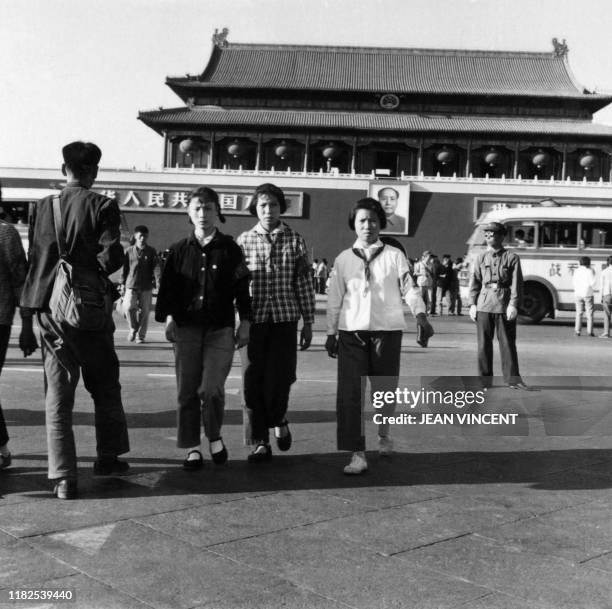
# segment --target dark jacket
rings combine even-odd
[[[167,315],[171,315],[178,325],[194,324],[215,327],[234,327],[235,318],[234,300],[237,306],[241,320],[252,320],[252,315],[249,288],[250,274],[241,250],[232,238],[217,231],[212,240],[202,248],[193,233],[188,237],[172,245],[165,263],[156,303],[155,320],[165,323]]]
[[[61,191],[60,200],[68,261],[75,265],[94,270],[98,269],[102,275],[107,276],[119,269],[123,262],[123,249],[120,243],[120,213],[118,205],[115,200],[88,190],[75,183],[70,183]],[[29,268],[21,297],[21,307],[42,310],[47,309],[59,261],[59,255],[53,219],[53,195],[39,201],[31,214],[29,234]]]
[[[154,248],[146,244],[140,253],[136,245],[126,248],[122,274],[122,282],[126,288],[141,290],[151,290],[155,285],[155,271],[159,264],[158,256]]]

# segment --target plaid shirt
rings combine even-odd
[[[263,323],[271,320],[274,323],[297,321],[301,316],[305,323],[314,323],[315,297],[311,274],[311,268],[304,239],[285,224],[281,222],[279,226],[269,233],[263,229],[259,223],[252,229],[241,234],[237,240],[244,253],[252,278],[251,288],[254,323]]]
[[[18,231],[11,225],[0,221],[0,325],[11,325],[16,307],[18,305],[21,292],[25,279],[27,267],[25,254]]]

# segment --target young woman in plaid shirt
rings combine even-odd
[[[251,289],[253,316],[248,347],[248,366],[245,373],[244,391],[247,408],[251,410],[251,434],[255,447],[248,460],[255,463],[269,460],[272,455],[269,439],[269,429],[273,427],[279,451],[289,450],[292,439],[286,418],[290,389],[296,378],[297,323],[301,316],[303,321],[300,339],[301,350],[308,349],[312,339],[312,324],[314,320],[315,296],[305,240],[279,218],[288,209],[282,189],[272,184],[263,184],[256,189],[248,211],[260,220],[252,229],[241,234],[237,240],[243,251],[252,277]]]

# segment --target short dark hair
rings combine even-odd
[[[139,225],[134,228],[133,233],[133,234],[140,233],[148,235],[149,234],[149,230],[147,226],[143,225]]]
[[[612,265],[612,256],[608,256],[606,260],[606,261],[608,265]]]
[[[287,208],[286,200],[283,191],[275,185],[271,183],[265,183],[258,186],[255,190],[251,201],[248,207],[250,214],[257,217],[257,206],[259,195],[268,195],[269,197],[273,197],[278,201],[280,208],[280,213],[284,214]]]
[[[198,199],[201,203],[210,202],[215,203],[220,222],[225,224],[226,220],[222,213],[218,194],[213,188],[202,186],[195,189],[189,193],[188,198],[189,203],[193,198]]]
[[[74,141],[63,147],[62,152],[64,163],[75,176],[80,176],[91,171],[97,167],[103,154],[98,146],[90,142]]]
[[[375,212],[378,216],[381,229],[385,229],[387,224],[386,215],[379,201],[371,197],[367,197],[357,201],[349,213],[348,222],[349,227],[351,230],[355,230],[355,218],[358,210],[363,209],[369,210]]]
[[[579,264],[582,266],[589,267],[591,263],[591,261],[590,257],[586,256],[582,256],[579,260]]]

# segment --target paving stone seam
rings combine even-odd
[[[494,538],[489,537],[480,533],[476,532],[472,534],[475,538],[482,538],[501,548],[516,548],[520,554],[533,556],[541,558],[544,557],[550,560],[567,565],[574,568],[576,571],[580,571],[575,567],[583,566],[583,563],[598,557],[586,559],[582,561],[574,561],[562,556],[558,556],[558,555],[534,551],[522,545],[518,545],[510,542],[506,543]],[[599,568],[590,566],[585,566],[586,570],[601,571],[608,572]],[[603,554],[612,554],[612,551],[611,551]]]
[[[308,492],[313,492],[328,497],[339,498],[347,501],[348,502],[358,504],[367,509],[363,513],[373,512],[384,509],[389,509],[401,507],[414,504],[424,503],[430,501],[438,500],[446,498],[452,498],[448,495],[444,494],[434,497],[427,497],[419,499],[409,500],[405,502],[390,504],[392,505],[378,506],[362,502],[358,499],[346,498],[345,496],[324,490],[312,490]]]
[[[489,596],[494,594],[519,600],[526,603],[532,603],[531,607],[541,607],[543,606],[538,604],[534,605],[534,600],[517,595],[513,597],[503,590],[497,588],[493,588],[490,586],[456,574],[434,567],[429,566],[425,567],[417,563],[416,566],[412,567],[424,572],[431,572],[443,576],[448,579],[467,583],[477,588],[489,591],[489,594],[484,597]],[[409,550],[401,553],[395,554],[392,558],[401,560],[405,560],[402,556],[402,554],[406,554],[413,550]],[[472,599],[468,602],[473,603],[475,599]],[[468,536],[473,534],[467,534]]]
[[[437,539],[433,541],[409,548],[388,554],[380,552],[376,552],[382,556],[383,556],[392,558],[406,553],[436,545],[440,543],[444,543],[450,541],[463,538],[474,534],[471,532],[464,532],[456,535],[449,536],[442,539]]]
[[[78,566],[71,563],[56,556],[46,549],[30,543],[27,539],[19,538],[24,543],[34,551],[38,553],[46,556],[57,563],[65,566],[76,572],[51,580],[43,579],[36,579],[28,581],[28,583],[20,585],[21,588],[31,588],[40,585],[46,584],[50,581],[81,575],[110,589],[135,600],[152,609],[157,609],[143,600],[99,577],[94,576]],[[15,586],[8,587],[14,589]]]
[[[612,555],[612,550],[610,550],[601,553],[584,559],[578,562],[578,564],[582,565],[587,563],[590,561],[607,556]],[[599,570],[603,570],[596,567],[588,567],[591,568],[597,569]]]
[[[200,552],[223,558],[243,567],[251,571],[257,571],[272,576],[293,586],[325,599],[339,604],[349,609],[360,609],[357,607],[346,603],[335,598],[324,595],[317,591],[291,579],[281,576],[277,572],[262,568],[234,558],[226,555],[220,552],[208,549],[215,546],[259,537],[259,535],[245,537],[214,544],[210,546],[200,546],[182,538],[174,536],[153,526],[148,523],[144,523],[137,520],[131,520],[136,524],[150,529],[163,536],[171,539],[176,542],[185,544]],[[294,529],[299,527],[289,527]],[[287,529],[279,529],[281,531]]]
[[[331,517],[284,527],[272,530],[268,530],[250,535],[228,539],[210,544],[204,545],[198,545],[193,542],[174,537],[168,533],[154,526],[149,523],[138,520],[139,517],[132,517],[131,520],[162,534],[172,538],[184,541],[195,548],[207,550],[211,548],[229,543],[260,538],[269,535],[287,531],[295,530],[306,527],[336,521],[348,517],[381,511],[377,509],[368,509],[360,512],[347,515]],[[185,509],[193,509],[193,507]]]
[[[85,530],[92,528],[102,527],[111,524],[117,524],[131,521],[140,518],[169,513],[179,512],[197,507],[204,507],[210,505],[217,505],[241,500],[243,497],[228,499],[223,499],[211,502],[205,500],[205,503],[197,503],[189,506],[173,509],[167,509],[135,516],[135,515],[123,518],[115,518],[114,520],[102,521],[97,521],[91,524],[70,528],[58,529],[42,532],[37,532],[24,535],[20,537],[6,531],[0,527],[0,531],[19,540],[26,540],[38,537]],[[274,493],[270,491],[255,495],[250,495],[250,497],[257,497],[269,495]]]
[[[145,607],[152,609],[158,609],[158,607],[147,602],[120,588],[110,584],[99,577],[95,577],[68,564],[71,567],[78,571],[74,573],[63,576],[50,579],[46,579],[30,581],[26,584],[20,585],[20,588],[25,588],[46,587],[44,588],[54,587],[53,582],[81,576],[93,581],[111,590],[119,593],[140,603]],[[5,590],[15,589],[15,586],[0,587],[0,591]],[[75,601],[79,604],[79,595],[78,588],[75,592]],[[52,556],[53,559],[60,563],[67,564],[56,557]],[[62,586],[62,588],[66,588],[70,586]],[[78,607],[84,607],[80,603]],[[66,606],[71,607],[71,603]]]

